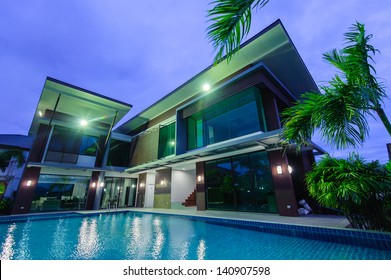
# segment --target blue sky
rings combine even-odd
[[[140,1],[118,0],[34,0],[1,0],[0,5],[0,90],[1,100],[0,107],[0,134],[27,134],[45,80],[48,76],[133,104],[133,108],[126,119],[130,118],[201,71],[212,63],[213,50],[205,35],[207,25],[206,16],[209,0],[146,0]],[[359,21],[365,23],[368,33],[374,34],[372,44],[382,52],[375,56],[377,75],[384,83],[388,93],[391,87],[391,3],[387,0],[339,0],[285,1],[271,0],[267,6],[253,14],[253,22],[250,36],[254,35],[277,19],[281,19],[317,84],[323,84],[335,74],[335,70],[322,61],[322,54],[330,49],[343,47],[343,35],[354,22]],[[375,119],[370,119],[370,137],[359,151],[367,159],[379,159],[384,163],[388,158],[385,146],[391,139],[382,124]],[[315,137],[316,141],[335,156],[346,156],[350,150],[336,151],[328,147]],[[386,99],[384,106],[387,114],[391,119],[391,101]]]

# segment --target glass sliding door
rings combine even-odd
[[[134,207],[135,203],[135,197],[136,191],[137,179],[129,178],[110,178],[105,178],[105,182],[101,199],[100,208],[106,208]]]
[[[254,194],[256,209],[257,212],[262,212],[277,213],[277,206],[276,201],[270,168],[270,167],[266,151],[249,154],[250,159],[252,174],[252,179],[254,187]]]
[[[257,153],[246,154],[205,162],[205,180],[207,195],[207,209],[227,210],[277,213],[276,201],[274,191],[268,158],[266,152],[255,152]]]

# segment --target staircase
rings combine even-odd
[[[186,202],[182,202],[182,205],[186,207],[196,206],[196,189],[194,189],[192,193],[189,195],[185,201]]]

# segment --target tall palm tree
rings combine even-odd
[[[348,32],[344,34],[346,46],[341,50],[333,50],[324,54],[324,59],[329,63],[337,68],[338,72],[327,86],[321,86],[322,94],[311,92],[303,94],[301,100],[283,112],[284,123],[283,138],[288,142],[294,141],[299,147],[306,145],[316,129],[318,129],[323,139],[332,146],[339,148],[356,147],[363,144],[369,132],[367,118],[370,116],[374,117],[377,113],[391,137],[391,125],[382,107],[383,101],[386,95],[383,85],[375,78],[376,71],[372,64],[373,60],[372,56],[378,51],[368,43],[373,35],[366,35],[364,24],[356,22]]]
[[[11,159],[14,158],[17,160],[17,165],[19,169],[24,163],[25,162],[25,158],[23,154],[23,151],[19,149],[11,149],[13,150],[8,150],[1,153],[0,154],[0,169],[3,173],[5,171],[8,166]]]
[[[217,53],[214,59],[214,63],[217,64],[225,54],[228,62],[238,50],[241,42],[249,32],[251,24],[251,13],[254,8],[261,8],[269,2],[269,0],[215,0],[210,3],[215,5],[212,9],[208,10],[208,17],[211,24],[207,29],[207,35]]]

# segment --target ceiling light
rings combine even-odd
[[[88,121],[84,119],[83,118],[80,122],[80,123],[82,126],[86,126],[88,123]]]
[[[211,86],[207,83],[203,85],[202,88],[204,91],[209,91],[211,87],[209,87]]]

